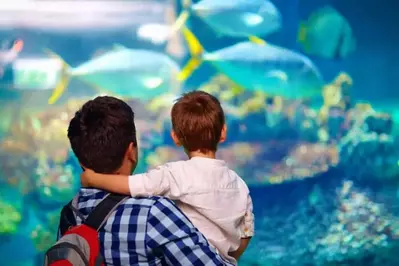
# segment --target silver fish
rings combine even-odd
[[[189,77],[194,70],[203,62],[207,62],[213,65],[218,70],[226,75],[233,81],[246,90],[257,91],[262,91],[267,94],[281,96],[288,98],[300,98],[321,95],[321,90],[324,83],[320,72],[310,59],[303,55],[288,49],[267,43],[262,40],[251,38],[251,41],[241,42],[229,47],[213,52],[207,53],[203,48],[192,32],[188,29],[184,27],[183,34],[189,46],[192,57],[179,75],[179,79],[184,80]]]
[[[53,53],[64,65],[61,77],[52,95],[49,100],[50,104],[54,103],[63,93],[69,82],[69,79],[73,77],[78,78],[102,92],[121,97],[137,98],[143,100],[149,100],[161,94],[172,91],[176,93],[180,91],[180,83],[176,78],[181,67],[167,55],[154,51],[138,49],[129,49],[117,44],[113,50],[97,57],[75,68],[69,66],[57,55]]]

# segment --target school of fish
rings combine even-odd
[[[1,52],[1,58],[13,58],[14,90],[54,90],[48,101],[49,105],[56,103],[67,89],[71,79],[79,79],[100,92],[122,97],[150,100],[164,94],[178,94],[183,91],[184,83],[203,62],[209,64],[218,72],[224,74],[232,80],[241,91],[261,92],[267,95],[298,99],[305,98],[319,97],[324,83],[322,75],[312,60],[302,53],[270,43],[263,39],[279,31],[283,26],[283,18],[278,8],[270,0],[204,0],[194,3],[189,0],[183,0],[182,5],[183,9],[173,25],[148,24],[138,27],[137,36],[158,43],[163,43],[172,33],[181,32],[188,46],[190,56],[186,64],[182,69],[172,56],[151,50],[129,48],[117,44],[112,48],[82,64],[75,67],[70,66],[61,56],[49,50],[45,59],[36,60],[36,67],[32,67],[32,60],[15,57],[15,49]],[[355,42],[349,23],[334,8],[326,7],[313,13],[308,21],[301,23],[298,30],[298,41],[305,53],[327,58],[343,58],[355,50]],[[186,23],[191,16],[196,16],[211,28],[217,36],[228,36],[243,39],[236,44],[214,51],[207,51]],[[330,34],[332,38],[328,41],[325,34]],[[336,27],[332,30],[332,21]],[[151,36],[153,31],[158,36]]]

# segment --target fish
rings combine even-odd
[[[9,42],[4,42],[2,46],[2,50],[0,52],[0,66],[3,67],[11,63],[17,58],[19,54],[22,50],[24,45],[24,41],[21,39],[17,39],[11,42],[11,46]]]
[[[337,10],[330,6],[326,6],[314,12],[307,21],[302,21],[300,24],[297,39],[298,42],[301,46],[305,53],[329,59],[339,59],[347,57],[356,50],[356,40],[352,29],[346,18],[340,14]]]
[[[61,97],[69,83],[70,78],[74,77],[85,82],[95,88],[101,93],[107,93],[118,97],[135,98],[143,100],[149,100],[161,94],[168,92],[180,92],[181,83],[176,77],[180,70],[179,65],[167,55],[159,52],[141,49],[130,49],[120,45],[115,45],[112,50],[74,68],[68,65],[60,56],[49,50],[46,52],[63,63],[61,75],[52,95],[48,101],[49,104],[53,104]]]
[[[294,99],[307,97],[320,96],[322,87],[324,83],[320,72],[310,59],[303,55],[294,51],[268,43],[261,39],[253,37],[249,37],[249,41],[241,42],[231,46],[212,52],[206,52],[194,34],[185,26],[182,30],[183,35],[187,42],[191,57],[186,65],[179,74],[178,79],[184,81],[200,66],[202,62],[206,62],[212,65],[220,72],[224,74],[244,90],[247,90],[255,92],[260,91],[270,96],[280,96]]]
[[[231,0],[227,1],[223,0],[202,0],[192,5],[191,0],[187,0],[183,2],[184,11],[179,16],[175,23],[174,29],[180,29],[186,22],[192,13],[208,24],[219,36],[243,37],[254,36],[266,36],[276,32],[281,29],[282,23],[282,17],[280,12],[274,4],[267,0]]]
[[[21,39],[16,39],[11,41],[7,40],[3,42],[0,52],[0,86],[2,89],[7,88],[11,88],[14,77],[12,69],[12,64],[18,57],[24,46],[24,41]]]

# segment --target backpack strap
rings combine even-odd
[[[122,202],[128,198],[128,197],[124,195],[112,194],[108,194],[94,209],[89,215],[85,221],[84,222],[86,225],[96,230],[97,231],[99,231],[104,224],[108,218],[112,213]]]
[[[58,238],[65,234],[66,231],[72,226],[76,226],[77,222],[76,220],[76,216],[80,217],[81,220],[84,221],[84,216],[80,213],[76,207],[77,205],[78,199],[78,195],[77,195],[66,205],[65,205],[61,211],[59,226]]]
[[[76,195],[68,204],[69,208],[73,211],[73,213],[77,216],[83,221],[86,219],[84,217],[78,209],[78,203],[79,195]]]

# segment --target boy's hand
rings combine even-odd
[[[85,171],[82,172],[81,177],[81,186],[84,187],[89,187],[91,186],[91,182],[90,181],[93,177],[95,174],[95,172],[93,170],[89,169],[86,168]]]

